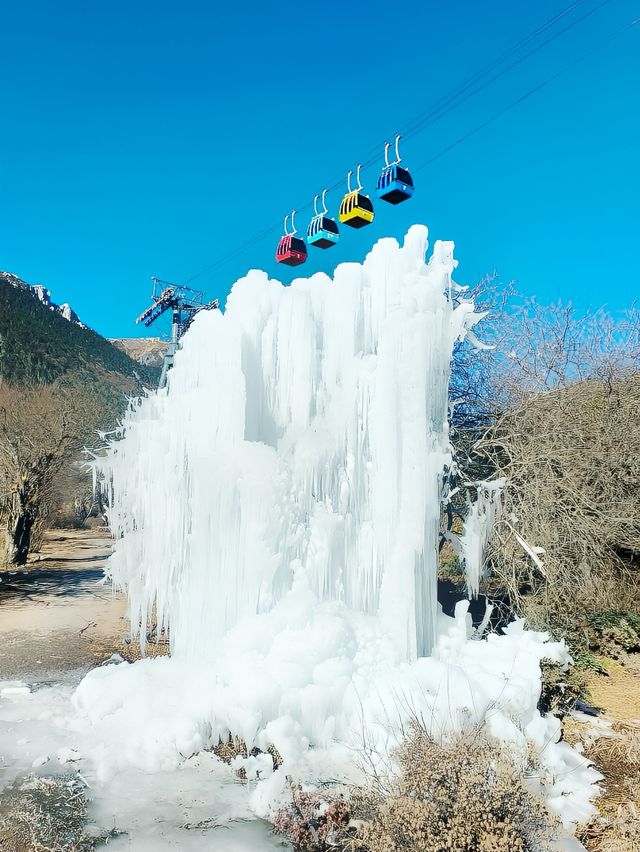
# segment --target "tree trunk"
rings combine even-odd
[[[4,525],[0,530],[0,569],[8,567],[13,563],[14,549],[13,537],[8,526]]]
[[[25,565],[29,554],[33,524],[33,518],[28,511],[19,515],[14,522],[13,543],[13,558],[11,561],[16,565]]]
[[[26,564],[32,543],[35,519],[32,512],[27,508],[14,505],[13,510],[0,517],[0,565],[11,566]]]

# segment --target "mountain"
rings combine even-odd
[[[10,273],[0,271],[0,283],[6,283],[16,288],[24,291],[28,291],[44,305],[54,312],[59,314],[68,321],[86,328],[80,321],[78,316],[68,303],[58,305],[52,301],[50,291],[42,285],[30,285],[16,276]]]
[[[137,363],[99,334],[83,325],[69,305],[59,306],[52,302],[48,290],[42,286],[32,287],[11,273],[1,272],[0,277],[0,377],[12,384],[49,384],[62,379],[87,384],[98,380],[112,393],[130,393],[143,384],[150,387],[156,386],[158,370],[146,365]]]
[[[151,367],[161,367],[163,362],[164,356],[169,344],[157,337],[151,337],[149,338],[134,338],[114,339],[110,338],[109,340],[115,347],[124,352],[135,361],[140,364]]]

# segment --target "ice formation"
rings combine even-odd
[[[459,537],[452,535],[450,537],[464,566],[468,594],[472,597],[477,598],[485,566],[485,552],[501,510],[501,492],[505,484],[504,478],[491,481],[481,482],[476,487],[476,499],[469,502],[467,514],[464,523],[462,533]]]
[[[437,242],[429,262],[425,263],[427,228],[414,225],[401,247],[392,239],[380,240],[363,263],[340,264],[333,279],[321,273],[285,286],[255,270],[233,286],[225,313],[201,313],[187,334],[166,391],[144,398],[123,423],[124,440],[113,442],[101,464],[111,486],[110,524],[117,544],[109,569],[116,584],[129,590],[132,625],[146,624],[154,607],[159,627],[170,626],[173,653],[193,660],[207,655],[212,641],[247,615],[269,611],[291,587],[294,575],[304,574],[320,600],[342,600],[351,610],[377,615],[408,661],[429,653],[433,646],[436,615],[436,566],[442,478],[451,459],[447,420],[448,386],[453,346],[477,320],[471,300],[452,300],[453,243]]]
[[[441,489],[451,458],[447,421],[448,380],[453,347],[479,318],[470,299],[452,298],[453,244],[438,242],[426,264],[426,228],[413,227],[401,248],[393,239],[380,241],[362,264],[339,265],[332,280],[322,273],[286,287],[255,270],[234,285],[224,313],[202,313],[185,337],[166,390],[136,403],[99,465],[110,492],[110,519],[116,547],[108,568],[116,585],[128,589],[133,629],[152,618],[171,631],[172,657],[106,666],[90,672],[74,694],[78,728],[90,726],[94,757],[103,779],[132,765],[148,771],[172,769],[231,733],[263,751],[274,744],[285,762],[277,772],[264,754],[244,761],[255,813],[267,815],[286,793],[288,779],[310,783],[334,779],[357,780],[362,749],[384,761],[412,716],[420,717],[436,736],[468,724],[484,725],[524,758],[531,748],[537,753],[542,792],[568,826],[591,815],[596,772],[560,738],[559,721],[538,712],[543,657],[567,664],[567,647],[516,622],[502,634],[475,640],[465,602],[458,605],[455,620],[442,616],[436,601],[436,566]],[[474,541],[479,542],[488,526],[478,523]]]

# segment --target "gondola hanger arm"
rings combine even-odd
[[[401,136],[401,134],[396,134],[395,143],[395,151],[396,159],[394,165],[396,165],[400,163],[401,159],[399,152],[399,143]]]

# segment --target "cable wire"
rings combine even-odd
[[[419,172],[474,135],[550,84],[595,54],[626,33],[640,22],[640,17],[633,20],[611,36],[597,45],[592,49],[579,57],[575,60],[513,101],[504,108],[453,142],[424,162],[413,169],[413,173]]]
[[[502,64],[529,43],[580,6],[585,0],[575,0],[569,6],[550,18],[502,54],[495,60],[482,68],[446,95],[408,121],[401,130],[405,138],[412,138],[433,124],[502,77],[517,66],[612,1],[604,0],[553,34],[502,70],[496,71]],[[476,127],[456,140],[424,163],[413,169],[415,174],[515,107],[624,33],[635,24],[636,20],[557,73],[516,99]],[[279,222],[249,238],[225,255],[217,259],[184,282],[188,284],[205,274],[225,265],[254,245],[280,229]],[[384,143],[368,151],[362,162],[362,168],[366,169],[379,159],[379,152]],[[341,174],[336,182],[327,187],[328,191],[333,191],[343,183],[344,178]],[[469,92],[471,88],[495,69],[496,73]],[[296,208],[296,212],[303,212],[312,207],[312,202]]]

